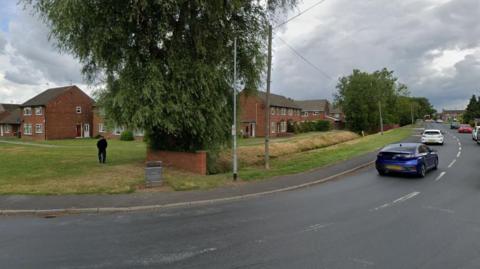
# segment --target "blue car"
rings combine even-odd
[[[437,152],[425,145],[420,143],[401,143],[397,144],[392,144],[385,147],[378,153],[376,161],[376,169],[380,175],[384,175],[388,173],[402,173],[416,175],[423,177],[425,176],[427,171],[433,169],[437,169],[439,161]]]

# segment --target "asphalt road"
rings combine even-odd
[[[352,175],[327,183],[304,189],[240,201],[188,208],[179,208],[161,211],[103,215],[75,215],[48,219],[36,217],[0,217],[0,268],[376,268],[480,268],[480,178],[478,171],[480,164],[480,147],[473,142],[470,134],[458,134],[443,127],[447,132],[445,146],[434,146],[440,157],[439,169],[431,172],[423,179],[395,176],[379,177],[372,166]]]

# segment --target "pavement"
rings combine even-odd
[[[381,176],[370,166],[328,182],[296,190],[238,200],[151,211],[125,212],[113,214],[79,214],[45,218],[37,216],[0,216],[0,268],[277,268],[420,268],[424,269],[455,268],[480,268],[480,210],[480,182],[478,171],[480,147],[473,142],[470,134],[458,134],[433,123],[431,127],[444,128],[447,133],[445,146],[431,146],[438,150],[440,160],[438,170],[430,171],[425,178],[401,176]]]
[[[54,196],[8,195],[0,196],[0,215],[23,214],[82,213],[101,213],[157,209],[170,207],[187,206],[231,200],[235,200],[276,193],[310,186],[328,181],[363,168],[373,164],[377,152],[371,152],[345,161],[303,173],[276,177],[270,179],[248,183],[234,184],[210,190],[202,191],[168,192],[142,192],[130,194],[110,195],[62,195]]]

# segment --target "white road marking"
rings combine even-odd
[[[315,232],[326,227],[333,225],[333,223],[328,223],[326,224],[318,224],[312,225],[301,231],[302,232],[308,232],[312,231]]]
[[[352,258],[351,261],[353,261],[353,262],[361,264],[365,266],[372,266],[376,264],[372,262],[367,260],[363,259]]]
[[[448,168],[450,168],[455,164],[456,160],[455,158],[448,166]]]
[[[452,214],[456,213],[453,211],[455,210],[450,209],[438,208],[439,207],[427,206],[423,206],[424,209],[426,209],[438,211],[447,213]]]
[[[419,192],[413,192],[409,194],[408,194],[397,199],[390,203],[387,203],[373,209],[370,211],[376,211],[393,205],[399,203],[407,201],[407,200],[412,198],[421,193]]]
[[[459,142],[458,141],[458,146],[461,147],[461,143]]]
[[[440,180],[446,173],[444,170],[443,172],[441,172],[439,176],[436,176],[438,177],[434,180],[436,181]]]
[[[459,158],[461,154],[461,152],[460,150],[457,154],[457,158]]]

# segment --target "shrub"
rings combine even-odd
[[[224,173],[228,172],[232,170],[232,167],[231,160],[226,158],[220,158],[219,153],[220,152],[212,151],[208,151],[207,154],[207,170],[208,174],[215,174]]]
[[[322,120],[320,120],[316,122],[316,126],[315,126],[316,131],[327,131],[331,130],[331,125],[330,121]]]
[[[125,141],[132,141],[134,140],[134,136],[132,131],[130,131],[126,130],[128,131],[123,131],[120,136],[120,140]]]

